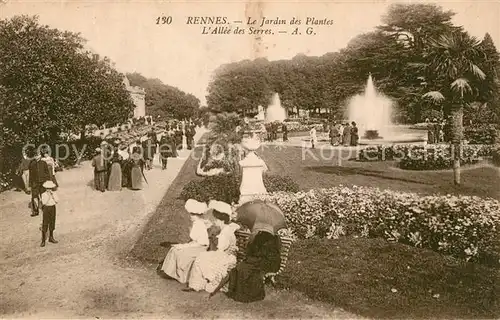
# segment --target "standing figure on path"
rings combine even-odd
[[[339,144],[342,145],[344,144],[344,137],[343,133],[344,131],[344,127],[342,123],[339,123],[337,129],[338,127],[339,135]]]
[[[178,281],[181,283],[186,283],[188,279],[189,273],[196,257],[201,253],[207,251],[209,244],[209,236],[207,230],[208,226],[208,222],[201,217],[207,210],[207,204],[191,199],[186,201],[185,208],[188,213],[190,213],[192,225],[191,226],[189,236],[191,240],[187,243],[172,245],[163,262],[160,263],[157,269],[158,273],[163,276],[165,274],[169,277]]]
[[[115,147],[114,152],[109,161],[109,176],[108,191],[120,191],[122,188],[122,167],[123,159],[119,152],[118,147]]]
[[[427,130],[427,143],[430,144],[434,144],[435,142],[435,138],[434,131],[432,125],[433,124],[429,124]]]
[[[40,195],[46,190],[42,187],[44,182],[51,180],[50,168],[48,166],[46,162],[41,159],[41,155],[35,155],[34,151],[27,155],[30,158],[34,158],[29,165],[29,185],[31,189],[31,202],[30,206],[32,210],[31,216],[35,216],[39,215],[40,203]]]
[[[182,289],[186,291],[197,291],[204,290],[208,292],[212,292],[217,288],[219,284],[227,275],[229,270],[233,268],[236,264],[236,253],[238,249],[234,232],[238,230],[240,226],[231,222],[232,207],[229,204],[219,201],[212,200],[209,205],[209,209],[213,209],[212,214],[215,219],[214,223],[222,229],[217,237],[217,247],[215,251],[209,251],[201,252],[196,258],[193,264],[191,272],[188,279],[188,283],[189,289]]]
[[[49,154],[49,153],[48,149],[43,149],[42,152],[42,160],[46,162],[49,168],[50,180],[52,180],[55,184],[57,189],[58,185],[59,186],[55,176],[56,170],[56,166],[57,166],[56,162]]]
[[[26,194],[30,194],[31,193],[31,189],[29,183],[29,167],[31,160],[26,157],[23,157],[23,158],[17,169],[17,173],[21,176],[24,186],[24,190]]]
[[[122,172],[121,171],[122,179],[122,187],[128,187],[129,185],[130,177],[129,179],[130,174],[130,170],[128,165],[129,161],[130,154],[128,153],[128,149],[127,145],[123,144],[120,147],[119,154],[122,158],[121,168]]]
[[[143,157],[139,148],[135,148],[131,156],[130,155],[131,165],[131,189],[134,190],[140,190],[144,187],[142,187],[142,182],[144,174],[144,162],[145,164]]]
[[[311,141],[312,149],[315,149],[315,145],[317,144],[317,135],[315,127],[313,127],[310,131],[310,139]]]
[[[246,248],[246,258],[233,269],[229,272],[229,286],[227,296],[236,301],[243,302],[251,302],[263,300],[265,297],[265,291],[263,277],[266,273],[276,272],[280,269],[281,261],[280,251],[281,243],[279,236],[270,233],[265,231],[260,231],[251,235]]]
[[[351,145],[353,146],[357,146],[358,144],[359,139],[358,128],[356,125],[356,122],[353,121],[352,123],[351,132]]]
[[[333,146],[337,146],[339,143],[340,134],[337,127],[336,123],[334,122],[330,127],[329,136],[331,145]]]
[[[174,136],[175,137],[177,150],[182,150],[184,146],[183,145],[183,133],[181,128],[180,125],[178,125],[175,131]]]
[[[194,129],[191,125],[187,126],[185,135],[186,135],[187,148],[188,150],[192,150],[193,146],[194,138]]]
[[[147,147],[146,151],[147,151],[146,155],[146,159],[148,170],[151,170],[153,167],[153,162],[156,152],[157,146],[157,142],[155,142],[152,138],[148,138],[147,142]]]
[[[44,183],[43,186],[46,190],[41,195],[41,200],[43,216],[42,225],[42,238],[40,246],[43,247],[45,246],[47,231],[49,231],[49,242],[55,244],[59,242],[54,239],[54,235],[56,216],[56,205],[58,202],[58,198],[56,193],[54,189],[56,187],[55,183],[49,180]]]
[[[92,160],[92,165],[94,168],[94,185],[95,189],[102,192],[106,192],[107,170],[108,172],[107,162],[104,157],[104,151],[100,148],[96,148],[96,153]]]
[[[162,136],[160,142],[159,153],[160,159],[162,166],[162,170],[164,170],[167,168],[167,164],[168,158],[172,156],[172,143],[170,134],[167,133]]]
[[[350,123],[346,123],[343,130],[343,145],[345,146],[349,146],[351,143],[351,128],[349,124]]]
[[[158,137],[156,132],[154,128],[152,127],[150,132],[148,134],[148,138],[150,138],[155,147],[155,152],[153,153],[156,153],[156,148],[158,144]]]
[[[283,135],[282,139],[284,142],[288,141],[288,130],[287,126],[285,122],[283,122],[281,130]]]

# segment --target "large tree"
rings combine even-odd
[[[16,151],[15,158],[21,156],[19,151],[24,143],[54,142],[60,140],[62,134],[81,132],[88,125],[115,124],[127,119],[134,107],[131,99],[122,83],[123,77],[111,67],[109,60],[99,58],[84,50],[85,40],[78,34],[58,30],[39,24],[38,17],[17,16],[10,19],[0,20],[0,105],[0,120],[2,124],[4,147]]]
[[[160,79],[149,79],[138,73],[130,73],[126,75],[131,85],[141,87],[146,90],[146,113],[154,117],[183,119],[195,116],[200,105],[200,100],[193,95],[186,93],[175,87],[164,84]]]

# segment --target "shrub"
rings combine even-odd
[[[418,247],[428,248],[443,253],[467,259],[479,259],[486,254],[490,255],[492,250],[496,252],[498,244],[498,231],[500,227],[500,204],[497,200],[466,196],[420,196],[416,194],[356,186],[349,188],[340,186],[328,189],[314,189],[307,192],[301,191],[296,193],[286,192],[276,192],[272,194],[257,197],[275,202],[284,212],[290,233],[299,239],[314,238],[323,238],[334,239],[344,235],[353,235],[365,237],[378,237]]]
[[[238,203],[240,195],[241,176],[234,174],[222,174],[222,175],[203,177],[201,180],[197,179],[186,184],[181,192],[180,198],[184,200],[190,199],[194,199],[198,201],[207,202],[210,200],[217,200],[229,203]],[[275,192],[279,191],[288,192],[296,192],[300,189],[298,185],[291,177],[285,176],[281,176],[268,174],[264,174],[263,177],[264,184],[268,192]]]
[[[496,143],[498,136],[498,131],[494,125],[488,124],[489,125],[474,126],[470,126],[465,128],[464,133],[464,139],[468,141],[469,144],[486,144],[490,145]]]
[[[7,172],[9,173],[0,173],[0,192],[2,192],[9,189],[13,184],[13,173],[11,172]]]

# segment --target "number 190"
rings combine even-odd
[[[170,16],[160,16],[162,17],[158,16],[156,20],[156,24],[171,24],[172,20],[172,17]]]

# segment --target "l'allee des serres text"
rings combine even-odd
[[[186,24],[201,25],[211,25],[209,24],[217,25],[244,23],[248,25],[257,25],[261,27],[268,25],[283,25],[287,24],[294,25],[301,25],[304,21],[305,25],[333,25],[333,20],[325,18],[321,19],[318,19],[314,17],[308,17],[304,20],[305,19],[299,19],[294,17],[290,19],[283,19],[278,17],[274,18],[263,17],[259,18],[247,17],[246,21],[241,20],[237,20],[231,21],[228,17],[224,16],[188,16]]]

